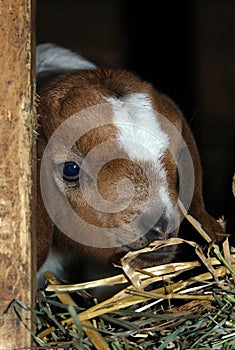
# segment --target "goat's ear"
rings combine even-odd
[[[194,169],[194,175],[195,179],[194,184],[194,191],[193,196],[189,210],[189,214],[193,216],[197,220],[198,220],[202,227],[212,239],[216,241],[220,241],[222,236],[223,231],[222,227],[215,218],[208,214],[205,208],[203,196],[203,188],[202,179],[203,175],[202,172],[201,161],[195,139],[189,126],[184,118],[182,121],[182,135],[191,155],[193,163]]]
[[[188,178],[187,165],[181,176],[183,175],[182,184],[187,184],[187,186],[194,186],[194,190],[192,200],[189,209],[189,214],[190,214],[201,223],[202,227],[213,240],[220,240],[218,233],[222,233],[222,228],[216,219],[209,215],[205,208],[203,196],[202,183],[202,173],[201,160],[196,142],[192,132],[187,122],[179,108],[176,105],[169,97],[163,94],[155,94],[154,100],[156,103],[156,109],[171,122],[181,135],[190,153],[194,170],[194,180]],[[170,147],[178,161],[182,161],[184,149],[181,148],[181,136],[178,140],[177,137],[172,137],[171,133],[175,131],[172,131],[168,134],[171,142]],[[186,192],[187,188],[185,188]]]

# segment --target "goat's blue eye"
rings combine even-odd
[[[63,166],[63,179],[69,182],[73,182],[78,180],[79,178],[79,173],[80,169],[78,164],[74,162],[65,162]]]

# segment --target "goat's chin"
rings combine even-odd
[[[173,262],[176,257],[177,247],[178,246],[168,246],[170,247],[165,247],[161,248],[158,250],[153,252],[143,253],[140,254],[130,262],[131,267],[136,268],[145,268],[152,267],[156,266]]]

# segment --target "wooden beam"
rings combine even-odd
[[[34,100],[35,83],[34,74],[34,29],[33,25],[34,13],[34,0],[0,0],[0,129],[0,350],[19,349],[31,345],[31,335],[19,320],[13,310],[5,311],[13,299],[19,299],[28,306],[32,305],[35,288],[35,243],[34,204],[35,200],[33,180],[35,176],[35,115]],[[23,313],[23,317],[27,326],[31,328],[32,322],[30,313]]]

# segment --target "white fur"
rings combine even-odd
[[[159,160],[164,154],[169,144],[169,140],[167,134],[162,130],[160,125],[157,120],[157,114],[152,107],[151,99],[147,94],[139,93],[134,93],[122,97],[122,98],[109,97],[105,99],[112,105],[114,113],[114,124],[118,127],[119,133],[118,139],[120,144],[125,150],[131,159],[146,161],[150,160],[159,168],[160,165]]]
[[[151,99],[147,94],[141,93],[133,93],[120,98],[112,97],[107,97],[106,99],[112,106],[114,114],[113,122],[117,127],[119,131],[118,138],[120,144],[127,153],[130,158],[137,161],[150,161],[157,173],[159,182],[158,185],[158,194],[166,209],[166,214],[170,220],[170,218],[174,217],[174,208],[168,193],[168,187],[166,175],[161,159],[163,157],[169,146],[169,137],[162,129],[158,119],[158,113],[153,109]]]
[[[168,227],[166,228],[166,232],[171,232],[176,229],[175,224],[177,224],[174,219],[175,217],[175,212],[174,207],[167,191],[167,183],[166,186],[160,186],[159,191],[159,195],[161,199],[161,201],[165,204],[166,208],[165,214],[168,219]],[[164,178],[165,182],[166,182],[166,177]]]
[[[63,72],[67,72],[78,69],[94,69],[97,67],[93,63],[85,59],[81,56],[69,50],[50,43],[43,44],[39,44],[36,49],[36,68],[37,74],[46,73]]]

